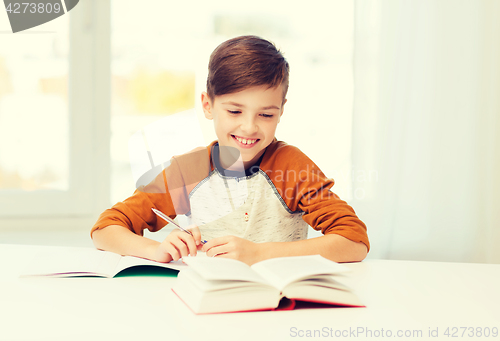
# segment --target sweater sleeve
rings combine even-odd
[[[300,211],[304,212],[303,220],[313,228],[320,231],[324,234],[338,234],[350,240],[363,243],[370,249],[366,226],[357,216],[353,208],[331,191],[334,181],[326,177],[315,163],[297,148],[281,142],[277,142],[268,147],[272,156],[263,160],[263,166],[268,170],[264,170],[273,182],[280,195],[290,210],[295,212]]]
[[[155,208],[166,214],[173,219],[180,214],[185,214],[190,211],[189,193],[200,181],[206,177],[211,170],[209,148],[198,148],[188,153],[173,157],[168,167],[164,170],[148,185],[139,187],[132,196],[123,201],[116,204],[111,208],[102,213],[91,230],[91,234],[96,230],[111,225],[119,225],[127,228],[138,235],[142,235],[145,228],[155,233],[167,224],[150,209]]]
[[[154,180],[146,186],[142,186],[137,189],[132,196],[121,202],[116,203],[113,207],[104,211],[99,217],[97,221],[91,230],[91,235],[95,230],[103,228],[110,225],[119,225],[127,228],[139,235],[143,235],[143,229],[147,229],[153,232],[159,230],[167,224],[150,209],[155,208],[163,212],[173,219],[177,214],[171,194],[168,189],[167,180],[167,174],[172,172],[168,169],[176,166],[174,161],[167,169],[158,174]],[[182,179],[177,179],[177,183]]]

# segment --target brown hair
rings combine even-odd
[[[219,45],[211,54],[208,68],[209,70],[207,80],[207,93],[212,100],[217,96],[241,91],[254,86],[268,85],[270,89],[284,84],[283,100],[284,100],[288,89],[289,64],[274,44],[266,40],[256,36],[241,36],[226,41]]]

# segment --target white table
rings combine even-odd
[[[109,279],[101,278],[18,278],[23,268],[39,251],[57,247],[14,245],[0,245],[0,340],[228,340],[324,340],[347,339],[370,340],[393,339],[417,339],[409,337],[412,333],[420,334],[419,340],[500,340],[500,335],[492,336],[493,327],[500,329],[500,265],[404,261],[372,260],[347,265],[353,270],[348,282],[368,308],[330,308],[227,314],[195,315],[169,290],[176,277],[125,277]],[[471,331],[460,327],[474,327],[474,336],[469,336]],[[437,327],[438,337],[428,337],[431,331],[435,336]],[[451,337],[445,335],[447,327]],[[484,336],[489,331],[490,337]]]

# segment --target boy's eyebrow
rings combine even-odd
[[[240,104],[236,102],[228,101],[229,102],[224,102],[221,104],[229,104],[238,107],[242,108],[245,107],[243,104]],[[274,105],[269,105],[271,106],[268,106],[260,108],[261,110],[280,109],[278,106]]]

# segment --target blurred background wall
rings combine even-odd
[[[354,176],[354,190],[363,198],[354,196],[353,205],[367,222],[373,247],[371,256],[384,258],[479,262],[500,262],[500,213],[500,137],[500,20],[500,2],[488,0],[476,1],[357,1],[355,11],[354,82],[355,86],[353,126],[353,167],[366,172],[372,169],[377,177]]]

